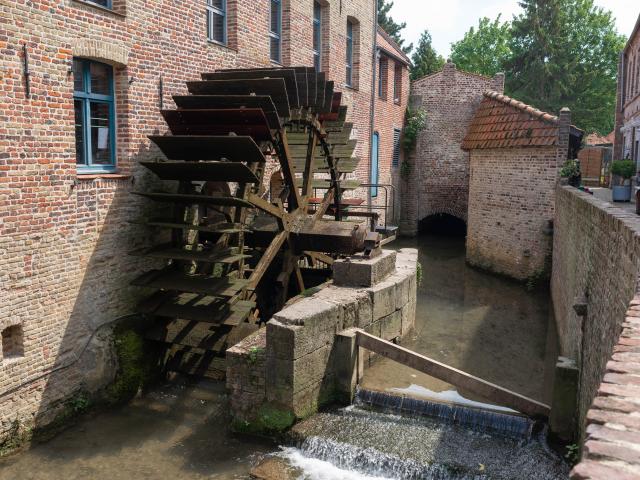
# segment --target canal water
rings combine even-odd
[[[363,432],[372,425],[395,422],[372,412],[347,410],[313,420],[318,431],[330,430],[317,423],[324,422],[334,430],[333,438],[312,438],[298,448],[281,448],[269,441],[237,436],[230,432],[229,410],[223,384],[202,382],[198,384],[178,383],[164,385],[119,409],[86,417],[48,442],[0,461],[0,480],[103,480],[156,479],[188,480],[215,479],[226,480],[247,478],[251,468],[266,456],[277,453],[303,471],[305,479],[438,478],[458,478],[446,475],[423,476],[418,465],[411,459],[399,463],[377,450],[360,451],[361,446],[341,443],[348,437],[340,434],[340,424],[347,414],[353,425],[346,424],[345,432],[360,424]],[[554,329],[549,319],[549,298],[545,292],[529,292],[524,286],[466,267],[464,259],[464,238],[424,235],[415,240],[394,242],[393,248],[414,247],[419,249],[419,260],[422,266],[422,283],[418,289],[416,330],[403,345],[450,365],[539,400],[548,401],[548,376],[555,354]],[[365,374],[363,388],[459,402],[480,401],[468,393],[384,359],[377,359]],[[436,452],[443,451],[444,439],[462,435],[470,444],[490,440],[487,435],[452,431],[445,426],[423,428],[414,425],[417,445],[429,434]],[[371,456],[375,465],[394,465],[396,474],[381,475],[384,469],[356,471],[348,465],[359,465]],[[547,458],[541,442],[532,443],[533,455],[528,455],[520,441],[521,458]],[[352,464],[335,463],[327,452],[334,452],[342,458],[351,455],[354,459]],[[485,461],[478,459],[478,474],[459,478],[488,478],[483,473]],[[549,471],[564,471],[552,455],[548,463],[554,465]],[[402,471],[416,473],[417,477],[400,475]],[[397,438],[404,438],[404,430],[398,429]],[[493,451],[495,446],[489,442],[486,451]],[[561,478],[551,474],[540,478]],[[416,447],[416,455],[424,450]]]

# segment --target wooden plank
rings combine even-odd
[[[212,250],[188,250],[176,247],[169,243],[148,248],[137,249],[128,253],[129,255],[138,256],[143,256],[151,258],[180,260],[187,261],[197,261],[211,263],[233,264],[252,256],[238,253],[238,248],[227,248]]]
[[[346,180],[340,180],[340,188],[343,190],[351,190],[359,188],[361,184],[360,180],[351,179]],[[331,185],[331,179],[313,179],[312,184],[313,188],[322,189],[328,189]],[[297,177],[296,182],[297,187],[302,185],[302,179]]]
[[[199,136],[191,135],[166,135],[164,136],[149,136],[150,140],[155,143],[169,160],[199,161],[204,160],[225,160],[237,162],[266,162],[266,159],[255,141],[249,136],[221,136],[203,135]]]
[[[173,99],[177,107],[183,109],[246,109],[257,108],[263,111],[271,129],[277,129],[281,128],[280,120],[275,106],[270,96],[258,95],[174,95]]]
[[[278,207],[272,204],[266,200],[254,193],[248,193],[247,199],[252,205],[261,210],[279,219],[283,219],[283,211]]]
[[[245,225],[235,223],[223,222],[207,225],[195,225],[184,223],[180,223],[176,222],[171,219],[166,219],[159,218],[155,219],[142,219],[129,221],[129,223],[151,226],[152,227],[173,229],[192,230],[211,233],[228,234],[232,234],[251,231]]]
[[[292,157],[287,140],[287,133],[285,129],[283,129],[278,132],[277,139],[275,146],[279,150],[278,157],[285,184],[292,187],[289,193],[288,208],[290,212],[295,210],[299,207],[303,205],[299,190],[298,188],[293,188],[296,186],[295,179],[295,170],[294,170]]]
[[[235,197],[217,196],[212,196],[192,194],[179,194],[159,192],[132,192],[133,194],[145,197],[158,202],[185,204],[202,204],[222,206],[243,207],[251,208],[254,206],[247,201]]]
[[[188,110],[181,109],[177,110],[165,110],[161,112],[173,135],[208,135],[225,136],[231,134],[238,136],[250,136],[257,142],[271,140],[271,131],[264,112],[260,109],[226,109],[222,110],[198,109]]]
[[[249,279],[248,288],[250,290],[255,290],[260,282],[264,274],[265,273],[282,246],[288,237],[288,232],[283,231],[276,235],[276,236],[263,254],[251,275]]]
[[[302,193],[306,200],[311,196],[313,187],[313,182],[316,164],[315,159],[315,152],[318,139],[316,131],[311,130],[309,133],[309,138],[307,156],[303,172],[304,178],[302,188]],[[298,270],[296,274],[300,274]]]
[[[356,335],[358,345],[385,357],[446,382],[461,389],[463,389],[497,404],[508,407],[525,414],[536,417],[548,417],[550,410],[549,406],[484,380],[392,343],[358,329]]]
[[[259,95],[270,96],[280,117],[290,117],[290,108],[286,85],[283,79],[279,78],[271,78],[269,79],[225,80],[219,80],[197,81],[187,82],[187,88],[191,94],[202,95]]]
[[[224,354],[218,354],[214,352],[190,347],[185,347],[178,345],[174,345],[167,352],[165,364],[168,371],[174,371],[197,376],[209,378],[215,380],[224,380],[226,373],[226,359]]]
[[[297,250],[344,254],[350,255],[362,250],[364,245],[365,229],[354,223],[330,220],[319,220],[314,223],[303,228],[298,232],[291,234]]]
[[[364,199],[353,198],[351,199],[342,199],[341,202],[341,206],[347,207],[354,206],[358,206],[364,203]],[[310,204],[320,204],[324,201],[320,198],[311,198],[309,201]]]
[[[271,68],[273,69],[256,70],[217,71],[213,73],[203,73],[201,76],[203,80],[232,80],[236,81],[255,80],[263,80],[277,78],[284,80],[288,96],[289,103],[292,108],[299,108],[301,105],[297,82],[296,74],[295,70],[287,68]]]
[[[139,163],[153,172],[159,177],[164,180],[199,181],[212,181],[239,182],[255,184],[259,182],[257,177],[244,163],[238,162],[222,162],[218,161],[196,162],[168,161],[164,162],[141,162]]]
[[[163,270],[153,270],[142,275],[131,282],[131,285],[160,289],[191,293],[199,293],[218,297],[227,298],[233,297],[241,291],[249,283],[243,279],[232,279],[227,277],[219,278],[211,277],[200,274],[190,274],[168,269]]]

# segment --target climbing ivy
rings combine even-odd
[[[427,116],[425,111],[421,109],[412,109],[408,106],[405,116],[405,125],[403,133],[403,146],[405,151],[408,152],[412,151],[416,146],[418,135],[426,126]]]

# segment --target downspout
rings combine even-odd
[[[369,146],[369,158],[368,183],[371,184],[373,179],[372,176],[372,141],[374,129],[376,87],[377,81],[376,77],[377,69],[377,57],[378,53],[377,42],[377,24],[378,0],[374,0],[374,7],[373,38],[372,74],[372,87],[371,94],[370,117]],[[370,212],[372,205],[371,188],[368,188],[367,195],[367,203]]]

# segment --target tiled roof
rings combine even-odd
[[[604,145],[613,144],[615,136],[615,131],[612,131],[611,133],[605,136],[602,136],[595,132],[590,134],[585,137],[584,141],[585,145]]]
[[[401,60],[408,65],[410,65],[411,61],[410,59],[394,39],[379,25],[377,25],[377,33],[383,37],[390,45],[395,51],[395,54],[400,57]]]
[[[550,146],[558,144],[558,118],[554,116],[536,109],[521,102],[494,91],[486,91],[461,147],[466,150],[477,149],[503,148],[537,146]]]

